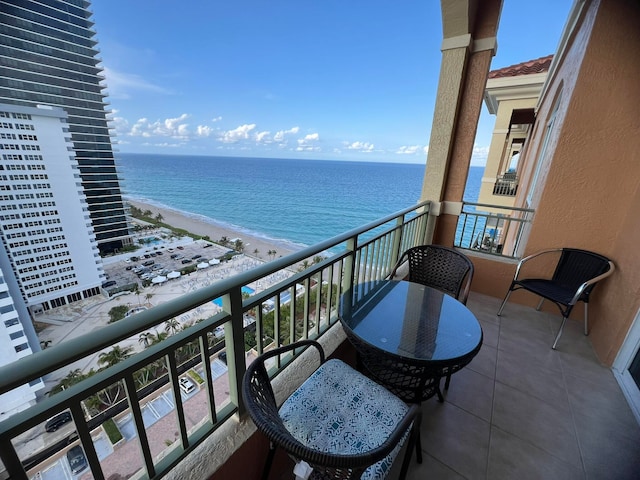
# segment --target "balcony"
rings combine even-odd
[[[518,187],[518,176],[514,173],[506,173],[497,177],[493,189],[493,195],[515,197]]]
[[[275,337],[282,343],[305,337],[332,343],[336,354],[352,362],[354,355],[337,322],[337,305],[341,292],[354,283],[385,278],[401,252],[424,239],[430,220],[426,202],[291,255],[275,260],[193,292],[92,333],[22,359],[20,370],[9,366],[0,369],[0,393],[60,369],[69,370],[117,345],[138,344],[143,335],[161,331],[175,318],[199,319],[200,306],[219,298],[220,311],[79,382],[0,423],[0,456],[12,479],[33,478],[67,468],[65,452],[76,444],[82,444],[94,479],[117,475],[154,478],[257,478],[266,454],[266,443],[247,421],[239,397],[239,384],[250,357],[267,349]],[[550,349],[560,317],[509,302],[501,319],[495,315],[500,300],[472,292],[468,305],[484,327],[484,345],[470,365],[453,376],[444,404],[432,399],[423,405],[422,444],[425,462],[420,466],[412,460],[409,478],[631,478],[640,468],[636,453],[640,429],[610,370],[597,362],[588,339],[577,322],[568,322],[557,352]],[[51,434],[41,432],[47,419],[68,408],[72,411],[73,423]],[[246,285],[276,276],[279,283],[243,296]],[[290,462],[283,454],[271,478],[289,478]],[[34,432],[56,440],[43,447],[22,441]],[[294,266],[328,251],[332,253],[300,273]],[[105,401],[110,394],[113,400],[108,408],[96,409],[89,400],[100,396]],[[184,393],[178,380],[186,376],[193,379],[197,390]],[[152,366],[164,372],[151,381],[142,380]],[[115,424],[123,437],[109,441]],[[285,371],[274,380],[285,382],[292,372]]]

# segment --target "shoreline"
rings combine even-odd
[[[266,261],[274,258],[283,257],[305,248],[301,246],[297,248],[293,245],[284,245],[277,241],[249,234],[240,230],[213,224],[197,218],[187,216],[178,211],[143,202],[138,200],[125,199],[124,201],[143,211],[150,210],[155,217],[159,212],[163,218],[162,222],[172,226],[200,236],[207,236],[216,244],[223,236],[229,239],[240,238],[245,246],[244,253]],[[268,256],[268,251],[276,251],[275,257]]]

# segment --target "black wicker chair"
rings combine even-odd
[[[311,479],[348,479],[355,478],[378,479],[385,478],[403,443],[408,441],[400,478],[405,478],[417,431],[419,409],[415,406],[409,406],[385,389],[339,360],[324,361],[324,353],[320,344],[311,340],[305,340],[266,352],[249,365],[243,380],[242,396],[246,407],[257,428],[265,434],[270,441],[270,450],[266,460],[262,478],[267,480],[276,447],[282,448],[297,461],[303,461],[313,468]],[[320,366],[281,406],[277,406],[265,363],[272,357],[311,345],[317,349],[320,357]]]
[[[465,305],[467,301],[474,272],[473,264],[467,256],[452,248],[436,245],[424,245],[411,248],[404,252],[389,276],[389,278],[394,278],[397,274],[398,270],[404,263],[408,261],[408,273],[403,279],[435,288],[454,297]],[[440,401],[444,401],[437,381],[435,384],[436,388],[432,393],[430,382],[425,383],[425,392],[423,400],[437,394]],[[448,371],[444,389],[448,390],[453,371]],[[406,397],[400,394],[401,399]]]
[[[550,300],[558,306],[563,318],[559,329],[552,346],[555,350],[567,319],[576,303],[581,300],[584,304],[584,333],[588,336],[588,303],[595,284],[613,273],[615,266],[608,258],[593,252],[570,248],[544,250],[524,258],[518,263],[514,278],[497,314],[501,315],[504,307],[512,291],[524,289],[542,297],[536,309],[540,309],[545,299]],[[549,278],[519,278],[524,264],[535,258],[539,261],[549,259],[551,255],[557,256],[554,272]]]
[[[424,245],[411,248],[405,251],[391,273],[389,278],[394,278],[400,266],[408,261],[408,275],[403,279],[435,288],[454,297],[464,304],[466,304],[474,271],[473,265],[467,256],[452,248],[436,245]]]

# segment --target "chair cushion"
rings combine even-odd
[[[408,409],[407,405],[384,388],[353,369],[339,360],[329,360],[320,366],[282,405],[279,412],[285,426],[298,441],[310,447],[326,453],[353,454],[363,453],[381,445],[407,413]],[[361,479],[384,479],[400,449],[401,443],[384,459],[368,468]]]

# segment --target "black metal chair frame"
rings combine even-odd
[[[265,364],[268,359],[296,349],[311,346],[315,347],[319,354],[321,365],[325,360],[324,351],[318,342],[311,340],[301,340],[301,341],[266,352],[249,365],[243,379],[242,398],[249,414],[259,430],[263,432],[270,441],[270,449],[266,460],[262,479],[267,480],[276,449],[280,447],[297,460],[305,460],[314,470],[310,478],[343,479],[360,478],[363,472],[370,466],[386,457],[400,442],[409,430],[407,449],[403,460],[400,478],[405,478],[419,426],[420,409],[413,405],[385,442],[377,448],[358,455],[346,455],[326,453],[307,447],[290,434],[280,418],[270,379]]]
[[[545,299],[551,301],[558,307],[563,318],[551,349],[555,349],[562,334],[565,323],[576,303],[580,301],[584,302],[584,334],[588,336],[588,305],[590,297],[596,283],[611,275],[615,268],[613,262],[599,254],[584,250],[572,248],[558,248],[545,250],[535,253],[520,260],[517,266],[514,277],[507,293],[497,313],[500,316],[507,301],[513,291],[523,289],[542,297],[535,310],[540,310]],[[551,278],[520,278],[522,266],[532,260],[550,254],[560,255]]]
[[[474,272],[473,264],[467,256],[452,248],[438,245],[423,245],[410,248],[404,252],[396,264],[388,278],[394,278],[398,270],[406,261],[409,267],[407,276],[403,279],[413,282],[422,284],[439,290],[454,297],[462,303],[466,305]],[[449,371],[446,375],[444,390],[448,390],[453,371]],[[443,397],[438,380],[435,392],[440,402],[443,402]]]

